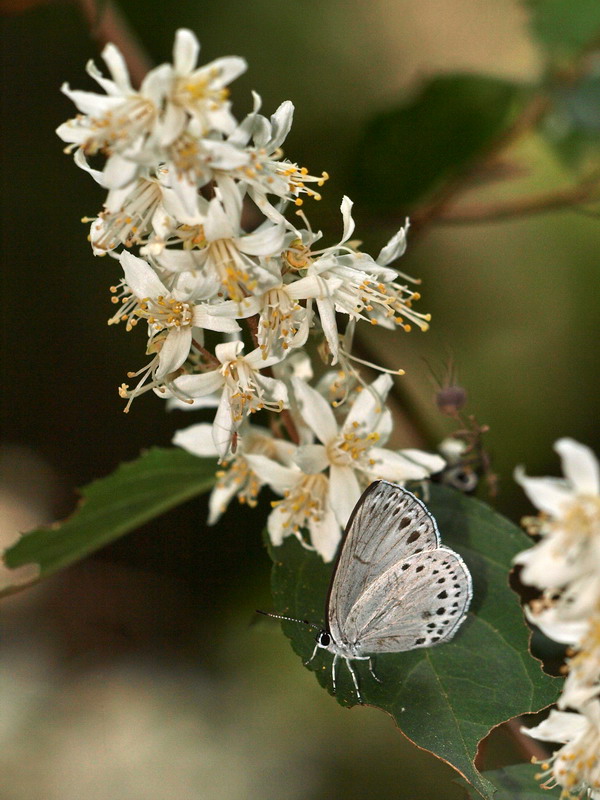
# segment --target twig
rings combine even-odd
[[[465,224],[499,220],[547,212],[567,209],[582,203],[600,199],[600,177],[596,175],[592,178],[586,178],[577,185],[531,196],[508,200],[497,201],[487,204],[472,204],[462,205],[454,209],[441,209],[437,217],[430,221],[434,224]]]

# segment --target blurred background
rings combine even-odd
[[[469,126],[451,113],[461,107],[460,84],[433,82],[445,114],[428,116],[418,103],[430,81],[458,74],[483,76],[482,99],[494,92],[509,125],[538,94],[550,108],[485,172],[471,171],[442,211],[492,207],[524,198],[548,196],[596,175],[600,106],[594,20],[581,20],[582,4],[540,0],[530,5],[510,0],[282,0],[126,1],[119,12],[152,63],[169,60],[175,29],[190,26],[202,41],[202,63],[228,53],[246,57],[250,70],[231,88],[238,119],[250,109],[250,89],[260,92],[267,116],[286,98],[296,104],[295,124],[285,146],[286,155],[314,173],[330,172],[321,203],[305,207],[313,226],[323,228],[327,245],[340,240],[340,198],[347,193],[355,200],[356,236],[375,254],[411,213],[416,227],[401,269],[422,279],[422,308],[434,316],[429,333],[393,334],[368,330],[359,345],[408,372],[398,383],[398,429],[393,445],[436,445],[453,427],[436,409],[433,373],[444,378],[452,362],[478,421],[491,427],[485,441],[500,483],[495,506],[516,521],[529,509],[510,478],[515,464],[524,463],[531,474],[558,474],[552,443],[565,434],[598,448],[597,326],[600,219],[592,202],[542,213],[449,224],[427,211],[463,173],[453,169],[428,177],[427,137],[451,150],[469,138]],[[254,608],[270,608],[269,563],[260,536],[267,506],[249,515],[232,508],[217,528],[205,529],[205,502],[187,504],[33,589],[5,600],[0,633],[0,746],[1,796],[15,800],[157,800],[197,798],[398,798],[463,797],[448,768],[410,745],[383,714],[367,707],[346,711],[325,695],[296,659],[275,622],[254,620]],[[105,325],[111,310],[108,288],[118,275],[113,261],[93,258],[81,218],[98,212],[104,192],[66,156],[53,130],[75,111],[59,90],[63,80],[78,88],[93,88],[83,69],[89,57],[98,61],[105,29],[89,24],[95,13],[114,15],[114,7],[8,0],[2,7],[3,127],[2,135],[3,301],[2,483],[0,490],[3,547],[32,526],[61,518],[75,507],[76,489],[153,445],[168,445],[175,430],[194,421],[188,413],[167,412],[154,395],[144,395],[125,416],[116,390],[128,370],[140,367],[141,336]],[[523,758],[503,733],[496,733],[486,752],[486,768]],[[492,123],[481,152],[498,142],[504,127]]]

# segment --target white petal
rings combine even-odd
[[[84,149],[78,148],[74,155],[74,161],[77,166],[90,174],[95,181],[104,188],[107,188],[103,171],[97,170],[90,167],[86,159]],[[112,190],[110,191],[105,204],[109,208],[109,200],[111,193],[119,190]]]
[[[123,94],[133,93],[125,60],[122,54],[114,44],[108,43],[104,48],[101,55],[108,68],[115,83]]]
[[[157,108],[161,107],[165,96],[170,92],[173,82],[174,75],[172,66],[169,64],[162,64],[147,73],[142,82],[140,89],[140,94],[152,101]]]
[[[235,56],[226,56],[214,60],[192,73],[190,77],[190,81],[199,80],[203,82],[205,78],[208,78],[211,88],[222,88],[226,86],[244,72],[247,70],[247,63],[243,58]]]
[[[431,461],[429,466],[417,462],[404,454],[404,451],[393,451],[382,448],[372,447],[369,452],[369,456],[376,462],[373,466],[369,467],[369,474],[375,479],[383,479],[398,483],[402,483],[409,480],[421,480],[429,477],[432,471],[439,471],[446,463],[438,456],[430,456]]]
[[[166,110],[161,119],[158,131],[158,136],[161,147],[167,147],[173,143],[183,132],[187,121],[187,116],[184,109],[172,103],[168,103]]]
[[[514,470],[514,478],[522,487],[532,503],[540,510],[554,516],[560,516],[566,506],[573,498],[573,492],[565,485],[564,481],[552,478],[531,478],[525,475],[523,467],[519,466]]]
[[[537,627],[549,638],[557,642],[574,646],[578,646],[586,634],[589,628],[589,620],[561,620],[555,608],[550,608],[536,614],[532,612],[528,605],[524,607],[526,617],[531,623]]]
[[[224,481],[217,484],[211,493],[209,500],[209,514],[207,524],[212,525],[216,523],[225,511],[230,502],[235,496],[239,487],[234,480]]]
[[[181,28],[176,31],[173,53],[173,62],[176,72],[180,75],[184,75],[190,73],[196,65],[200,49],[200,45],[194,33],[188,29]]]
[[[268,144],[268,151],[272,152],[281,146],[286,138],[291,128],[293,119],[294,107],[291,101],[284,101],[278,108],[271,117],[272,136]]]
[[[119,188],[125,186],[136,178],[139,168],[138,164],[125,158],[117,153],[115,153],[108,158],[103,171],[104,175],[104,181],[107,187],[114,188]]]
[[[298,468],[285,466],[274,461],[263,455],[249,453],[244,456],[254,472],[278,494],[282,494],[296,484],[303,474]]]
[[[292,378],[293,389],[303,418],[318,439],[325,445],[329,444],[338,434],[338,426],[332,408],[322,395],[303,381],[297,378]]]
[[[72,100],[80,112],[86,115],[97,117],[103,116],[107,112],[112,110],[123,103],[123,99],[119,97],[106,96],[80,90],[72,90],[67,82],[61,86],[61,91]],[[86,139],[91,134],[88,129]]]
[[[412,448],[406,448],[399,451],[400,455],[407,459],[424,468],[428,474],[434,474],[441,471],[446,466],[446,462],[440,455]]]
[[[276,547],[281,545],[284,538],[292,533],[292,528],[288,523],[288,517],[282,510],[280,506],[276,506],[270,514],[267,521],[267,530],[272,543]]]
[[[210,312],[212,306],[199,305],[195,305],[193,315],[193,325],[210,330],[229,333],[233,333],[241,330],[239,325],[233,319],[218,315]]]
[[[329,473],[330,482],[329,499],[339,525],[344,529],[356,504],[361,495],[361,489],[354,470],[349,467],[342,467],[335,465],[331,465]]]
[[[294,457],[294,461],[305,474],[316,474],[321,472],[329,466],[329,461],[326,449],[323,445],[317,444],[309,444],[298,447]]]
[[[215,354],[218,359],[223,365],[236,359],[243,349],[245,344],[239,340],[235,340],[235,341],[220,343],[215,346]]]
[[[266,399],[270,402],[281,403],[283,407],[288,407],[289,403],[288,390],[286,386],[282,381],[266,376],[257,374],[255,377],[256,382],[262,389]]]
[[[224,380],[219,370],[214,370],[203,374],[193,375],[184,375],[176,379],[175,385],[179,392],[191,398],[200,397],[211,394],[222,388]]]
[[[311,520],[308,525],[311,541],[316,550],[326,563],[332,561],[335,556],[342,534],[342,530],[332,509],[328,508],[320,521],[316,522]]]
[[[578,494],[595,495],[600,494],[600,474],[598,461],[590,448],[570,438],[565,437],[558,440],[553,448],[561,455],[563,474]]]
[[[183,429],[176,432],[172,440],[172,443],[199,457],[215,457],[217,454],[212,437],[212,425],[207,423],[198,423]]]
[[[522,727],[521,731],[541,741],[546,741],[566,743],[580,736],[584,733],[588,723],[582,715],[575,713],[552,710],[547,719],[537,726],[529,729]]]
[[[237,240],[239,250],[249,255],[272,256],[279,255],[283,248],[285,236],[285,229],[283,224],[270,224],[261,226],[258,230],[251,234],[246,235]]]
[[[121,254],[119,259],[124,272],[125,278],[127,285],[135,296],[140,299],[149,297],[156,298],[159,296],[169,295],[166,289],[151,266],[144,260],[135,256],[125,249]]]
[[[217,198],[213,198],[210,202],[206,218],[204,222],[204,233],[207,241],[215,241],[221,239],[229,239],[235,237],[235,232],[232,222],[228,217],[223,207]],[[234,220],[236,228],[240,221]]]
[[[353,202],[346,196],[344,196],[341,205],[341,211],[344,225],[341,243],[346,242],[353,233],[355,226],[351,213]]]
[[[343,430],[351,430],[356,422],[362,427],[366,426],[370,430],[375,429],[377,421],[385,409],[385,402],[388,394],[393,384],[393,380],[389,374],[382,374],[370,385],[357,394],[348,413],[343,426]]]
[[[226,387],[222,394],[213,423],[212,430],[213,441],[220,459],[225,458],[229,452],[231,445],[232,436],[235,428],[231,410],[231,402],[230,393]]]
[[[156,372],[156,379],[160,380],[180,367],[185,361],[189,354],[192,341],[192,329],[188,326],[171,329],[163,343],[162,347],[159,354],[159,366]]]
[[[400,229],[389,241],[385,247],[381,250],[376,260],[377,264],[386,265],[392,262],[404,254],[407,244],[407,233],[409,226],[409,220],[406,218],[405,227]]]
[[[325,337],[332,355],[332,365],[337,364],[339,353],[339,338],[335,314],[334,305],[331,299],[327,299],[317,298],[316,300],[319,316]]]

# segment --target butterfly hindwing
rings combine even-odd
[[[358,653],[398,652],[429,646],[451,639],[463,620],[472,596],[471,576],[460,556],[448,548],[441,547],[411,556],[395,564],[366,587],[349,612],[340,631],[341,641],[357,645]]]

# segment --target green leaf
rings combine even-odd
[[[479,75],[457,74],[436,77],[425,85],[418,95],[402,106],[378,115],[367,127],[359,147],[356,164],[357,188],[364,202],[391,209],[408,208],[438,189],[446,182],[455,178],[477,158],[484,153],[510,123],[528,94],[523,87],[507,80]]]
[[[33,563],[39,565],[39,577],[43,578],[79,560],[112,541],[187,500],[208,490],[213,486],[216,463],[213,459],[201,459],[177,448],[168,449],[154,448],[142,454],[136,461],[123,464],[110,476],[95,481],[82,489],[80,505],[72,515],[62,523],[34,530],[23,535],[21,539],[5,551],[4,560],[7,566],[12,569]]]
[[[560,58],[575,56],[600,37],[600,3],[596,0],[537,0],[527,0],[531,11],[530,23],[533,34],[550,53]]]
[[[497,790],[493,800],[552,800],[560,797],[560,787],[550,790],[541,788],[535,777],[538,770],[533,764],[514,764],[507,767],[482,773]],[[476,795],[470,787],[465,786],[470,798],[476,799]]]
[[[517,596],[509,589],[508,578],[513,555],[532,544],[522,531],[481,502],[440,486],[432,485],[428,505],[439,525],[443,542],[462,554],[472,573],[475,592],[468,618],[452,641],[436,647],[403,653],[379,655],[373,658],[375,674],[383,681],[380,685],[370,676],[367,662],[353,662],[365,702],[391,713],[402,732],[421,748],[427,749],[456,768],[486,798],[492,794],[490,783],[479,775],[473,764],[478,742],[496,725],[519,714],[540,709],[556,700],[561,682],[546,675],[528,650],[529,636]],[[273,560],[272,589],[276,612],[321,624],[324,620],[324,607],[332,569],[314,553],[304,549],[294,537],[287,538],[281,546],[269,548]],[[307,662],[314,649],[314,631],[301,624],[283,622],[283,628],[297,654]],[[331,654],[320,649],[308,666],[331,694]],[[346,707],[356,704],[356,697],[348,670],[342,661],[338,671],[337,701]]]

